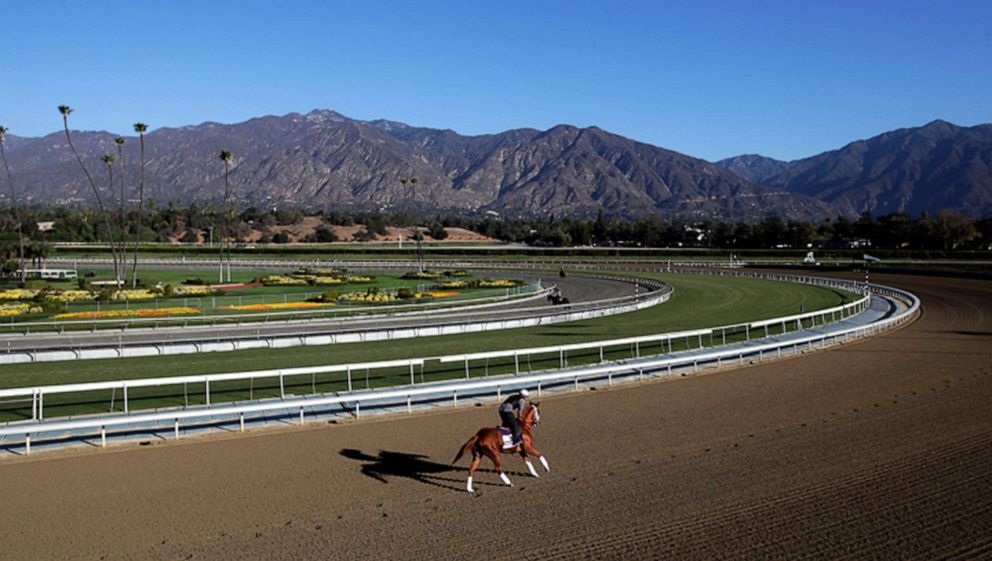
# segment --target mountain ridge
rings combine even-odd
[[[758,220],[773,215],[788,219],[821,220],[842,215],[857,216],[859,205],[855,194],[839,194],[838,186],[857,190],[856,177],[865,165],[846,151],[836,163],[833,156],[845,150],[856,154],[870,141],[892,134],[901,139],[907,131],[917,131],[916,144],[936,139],[943,142],[961,128],[939,119],[921,128],[898,129],[836,150],[786,163],[759,155],[744,155],[714,163],[611,133],[598,127],[581,128],[563,123],[542,131],[528,127],[493,134],[463,135],[449,129],[423,128],[385,119],[354,120],[330,109],[318,109],[302,114],[264,115],[228,125],[207,120],[197,125],[162,127],[146,134],[146,194],[160,201],[187,200],[218,201],[223,191],[222,167],[216,157],[224,148],[235,153],[230,175],[232,198],[239,206],[294,204],[299,206],[344,207],[366,210],[440,209],[471,213],[491,210],[506,214],[593,216],[601,210],[622,217],[644,217],[655,213],[672,218]],[[8,155],[19,189],[32,203],[83,204],[90,202],[92,193],[59,131],[38,138],[8,136]],[[101,188],[106,189],[105,167],[98,160],[103,153],[116,154],[115,135],[106,131],[73,132],[73,140]],[[138,137],[125,135],[125,172],[130,192],[137,188]],[[986,166],[979,166],[970,182],[984,185]],[[954,209],[952,198],[934,199]],[[830,167],[829,173],[815,170],[818,164]],[[403,183],[399,179],[417,177],[417,183]],[[953,183],[951,189],[964,190],[971,188]],[[820,185],[828,175],[831,185]]]
[[[870,138],[853,141],[840,148],[793,162],[787,170],[764,181],[769,186],[795,193],[805,194],[834,205],[844,216],[869,212],[875,214],[904,213],[916,216],[923,212],[934,213],[942,209],[951,209],[972,217],[992,215],[992,125],[986,123],[965,128],[937,118],[923,126],[895,129]]]

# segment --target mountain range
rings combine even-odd
[[[235,124],[206,123],[179,128],[160,128],[146,135],[146,194],[159,201],[180,200],[219,201],[223,194],[223,167],[217,156],[225,148],[235,154],[230,173],[231,196],[238,205],[277,206],[281,205],[378,210],[442,210],[523,215],[589,216],[601,211],[624,217],[642,217],[655,213],[667,218],[754,220],[773,215],[789,219],[820,220],[841,215],[852,217],[862,212],[932,212],[949,207],[977,217],[992,213],[992,124],[965,128],[938,121],[916,129],[901,129],[802,160],[784,162],[756,155],[739,156],[713,163],[613,134],[595,127],[556,126],[548,130],[518,129],[490,135],[471,136],[384,120],[366,121],[351,119],[328,109],[262,117]],[[91,189],[69,149],[63,132],[39,138],[7,136],[7,154],[18,188],[29,202],[39,204],[88,204],[92,198]],[[113,133],[72,132],[73,141],[106,198],[112,197],[102,154],[117,152]],[[137,186],[138,140],[128,135],[124,152],[128,197],[132,199]]]

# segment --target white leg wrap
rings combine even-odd
[[[473,486],[473,477],[469,475],[467,482],[467,491],[471,493],[475,492],[474,491]]]
[[[512,486],[512,484],[509,478],[506,474],[507,473],[503,472],[499,474],[501,480],[504,484],[508,486]]]
[[[548,463],[545,457],[540,455],[539,460],[546,471],[546,472],[550,472],[550,468]]]
[[[526,462],[525,462],[530,473],[533,477],[539,477],[539,475],[536,470],[533,464],[530,460],[526,460]]]

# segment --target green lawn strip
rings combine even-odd
[[[74,361],[0,366],[0,388],[285,368],[433,356],[574,343],[685,330],[757,320],[799,313],[800,305],[807,311],[833,307],[856,299],[856,294],[820,287],[755,279],[645,273],[640,275],[672,284],[676,290],[669,302],[648,309],[610,317],[552,325],[479,334],[444,336],[382,342],[253,350],[160,357]],[[203,386],[185,388],[173,386],[133,390],[128,397],[132,409],[203,404]],[[55,416],[109,411],[112,396],[110,391],[83,396],[76,394],[46,396],[46,415]],[[229,382],[211,387],[211,403],[278,396],[278,379]],[[284,380],[287,393],[304,394],[347,390],[345,373],[295,376]],[[408,369],[353,372],[353,388],[373,388],[409,383]],[[429,362],[423,373],[417,370],[416,381],[430,381],[465,377],[464,364]],[[513,358],[472,362],[470,376],[475,377],[514,371]],[[559,356],[543,355],[520,359],[522,372],[558,367]],[[30,416],[30,402],[0,404],[0,420],[13,420]],[[568,354],[567,363],[572,366],[599,361],[598,349]],[[633,357],[634,347],[606,349],[605,358],[614,360]],[[699,347],[699,338],[673,341],[673,351]],[[659,343],[640,347],[641,356],[666,351]],[[723,343],[719,335],[702,340],[703,345]],[[744,332],[727,334],[727,342],[744,339]],[[114,395],[115,410],[120,410],[120,395]]]

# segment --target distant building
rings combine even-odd
[[[31,279],[58,280],[78,279],[78,272],[74,269],[54,269],[44,268],[26,269],[25,274],[26,278]]]
[[[43,222],[37,222],[36,225],[39,232],[47,232],[52,230],[54,226],[54,221],[47,221]]]

